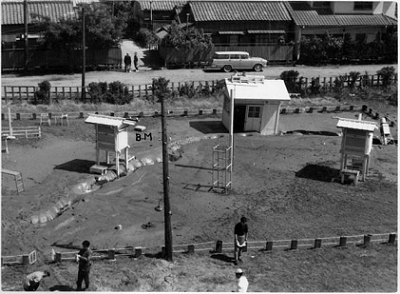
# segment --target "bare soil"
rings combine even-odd
[[[172,142],[182,139],[209,136],[216,137],[183,145],[175,160],[169,163],[173,237],[173,245],[223,240],[225,244],[231,242],[233,226],[243,214],[249,218],[250,240],[306,238],[397,232],[397,192],[398,162],[396,145],[374,145],[369,174],[366,181],[354,186],[350,178],[343,185],[338,180],[341,137],[333,135],[339,132],[334,116],[354,118],[357,113],[313,113],[280,115],[280,130],[286,134],[279,136],[261,136],[257,133],[235,134],[235,156],[233,178],[233,190],[227,194],[208,192],[212,182],[212,148],[218,144],[228,145],[228,135],[218,116],[177,117],[168,119],[168,134]],[[10,141],[10,154],[2,153],[2,168],[22,172],[26,190],[17,196],[12,178],[2,176],[2,256],[24,254],[37,249],[39,261],[28,268],[8,268],[2,272],[2,288],[10,290],[20,290],[14,283],[16,276],[21,277],[29,270],[41,268],[49,259],[52,248],[58,251],[75,251],[84,239],[89,239],[96,249],[130,246],[143,246],[149,252],[157,253],[164,242],[164,213],[154,210],[163,197],[162,164],[142,167],[133,173],[104,185],[98,190],[85,194],[77,193],[77,184],[93,178],[88,169],[95,162],[94,127],[77,118],[68,126],[43,126],[43,139]],[[368,261],[353,249],[342,253],[298,253],[295,266],[286,256],[263,257],[243,265],[249,274],[253,291],[396,291],[395,249],[377,249],[366,253]],[[190,260],[183,256],[173,265],[164,264],[162,260],[140,261],[134,265],[145,268],[145,273],[134,272],[128,262],[98,265],[93,284],[95,290],[108,291],[231,291],[233,287],[224,279],[232,270],[232,264],[217,260],[199,261],[197,256]],[[160,118],[145,118],[140,122],[152,135],[152,141],[136,141],[136,132],[130,131],[130,154],[139,158],[151,156],[156,157],[161,154]],[[44,284],[46,290],[73,290],[76,274],[73,263],[51,268],[55,275]],[[53,220],[37,226],[31,224],[31,216],[40,215],[53,207],[60,199],[73,200],[72,207]],[[43,77],[15,79],[2,77],[2,85],[36,85]],[[143,80],[132,80],[134,84],[140,84],[165,71],[133,74],[128,78],[141,76]],[[167,275],[175,267],[173,288],[159,286],[158,277],[169,279]],[[396,126],[390,129],[397,140],[397,109],[384,110],[395,118]],[[304,274],[285,285],[292,268]],[[61,86],[77,82],[76,78],[67,79],[63,76],[59,80]],[[308,258],[315,258],[317,271],[309,270]],[[18,125],[31,125],[38,122],[28,120],[14,121]],[[354,273],[358,282],[346,280],[348,273]],[[180,71],[166,71],[178,81]],[[129,74],[109,72],[118,79]],[[322,134],[304,134],[304,131],[322,131]],[[277,76],[285,69],[269,73]],[[50,288],[55,285],[63,285],[67,288]],[[142,226],[150,222],[152,226],[146,229]],[[379,272],[386,273],[380,278],[375,275]],[[263,260],[267,263],[262,267],[259,260]],[[216,73],[218,79],[226,74]],[[206,274],[211,267],[213,275]],[[315,278],[315,284],[306,284]],[[122,230],[114,229],[121,224]],[[326,266],[334,262],[333,268]],[[374,283],[369,282],[376,276]]]

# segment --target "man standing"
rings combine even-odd
[[[78,274],[77,287],[77,291],[81,291],[82,282],[85,281],[85,286],[86,286],[85,290],[89,288],[89,277],[91,266],[91,261],[90,259],[92,252],[90,248],[90,242],[86,240],[82,243],[83,247],[76,256],[76,259],[79,264]]]
[[[139,72],[137,71],[139,71],[138,63],[138,59],[137,52],[135,52],[134,55],[134,63],[135,71]]]
[[[241,268],[237,269],[235,273],[236,275],[237,283],[238,281],[237,288],[237,292],[247,292],[247,290],[249,283],[247,279],[243,274],[243,272]]]
[[[46,271],[37,271],[30,274],[26,276],[23,282],[23,287],[25,291],[36,291],[38,288],[42,279],[45,277],[49,277],[50,275],[50,273],[49,272],[45,270]]]
[[[132,71],[131,70],[131,64],[132,62],[131,57],[128,52],[127,54],[126,52],[125,58],[124,56],[125,72],[129,71],[128,72]]]
[[[235,261],[235,265],[237,265],[238,260],[241,261],[241,258],[240,258],[242,250],[247,246],[248,227],[246,223],[247,221],[246,217],[242,216],[240,222],[235,226],[234,231],[234,247]]]

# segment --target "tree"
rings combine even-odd
[[[140,28],[141,24],[143,21],[143,13],[139,1],[131,1],[127,2],[119,1],[114,2],[109,1],[104,3],[109,5],[112,15],[122,20],[127,24],[123,32],[125,37],[135,37]]]
[[[110,6],[100,3],[93,3],[91,4],[81,4],[85,9],[86,46],[90,48],[109,48],[119,42],[122,37],[123,30],[127,24],[120,18],[112,16],[110,10]],[[64,50],[71,52],[72,50],[81,48],[82,32],[82,10],[80,9],[77,15],[72,16],[61,19],[57,22],[53,22],[49,18],[43,17],[37,18],[36,26],[38,27],[41,33],[41,38],[40,42],[43,47],[51,49]]]
[[[161,45],[168,47],[191,48],[199,46],[206,48],[212,46],[212,37],[208,34],[204,34],[203,30],[199,30],[193,27],[186,28],[186,26],[178,25],[174,20],[169,28],[168,33],[162,40]]]

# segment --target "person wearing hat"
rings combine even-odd
[[[239,259],[240,262],[242,258],[240,258],[242,250],[247,246],[248,227],[246,223],[247,221],[246,217],[242,216],[240,221],[239,223],[235,225],[234,232],[234,256],[235,260],[234,262],[236,266]]]
[[[243,273],[242,269],[238,268],[235,272],[237,281],[237,292],[247,292],[247,290],[249,283],[247,279],[243,274]]]
[[[38,288],[42,279],[50,276],[50,272],[46,270],[42,271],[37,271],[30,274],[26,276],[23,282],[23,287],[25,291],[36,291]]]

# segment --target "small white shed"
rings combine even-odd
[[[359,171],[361,172],[362,180],[365,181],[366,175],[368,172],[370,160],[370,156],[372,149],[373,136],[374,130],[378,129],[377,124],[374,122],[362,120],[360,114],[359,119],[338,118],[337,128],[342,128],[342,139],[340,152],[341,154],[341,164],[340,168],[342,177],[342,183],[345,174],[356,174],[356,181],[357,183]]]
[[[86,123],[95,125],[96,135],[96,164],[90,168],[90,172],[103,173],[107,168],[107,166],[100,166],[100,151],[102,150],[106,151],[106,163],[110,165],[109,156],[109,152],[115,152],[116,158],[116,163],[117,175],[120,176],[119,163],[120,154],[124,152],[125,158],[125,167],[128,168],[128,150],[130,147],[128,144],[128,133],[127,128],[136,124],[135,122],[124,118],[95,114],[91,114],[85,121]]]
[[[223,124],[229,131],[231,119],[231,101],[234,100],[234,117],[233,128],[234,132],[258,131],[263,135],[273,135],[278,133],[280,106],[282,101],[290,100],[290,96],[287,90],[283,80],[267,80],[262,76],[254,76],[234,75],[230,78],[225,78],[226,90],[224,100],[222,119]]]

